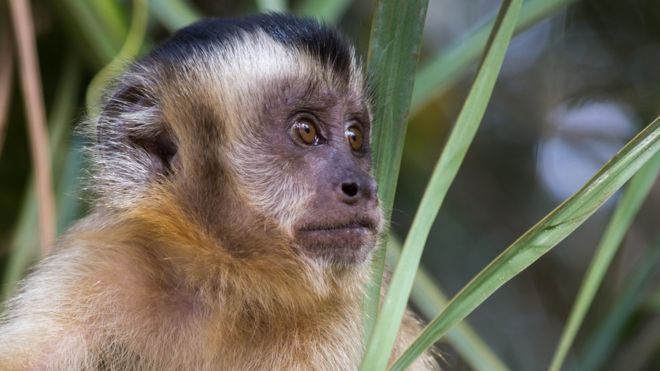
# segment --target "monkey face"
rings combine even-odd
[[[376,183],[370,172],[369,123],[367,114],[357,109],[352,109],[344,102],[335,107],[318,109],[314,112],[304,111],[297,112],[289,121],[288,132],[292,152],[299,156],[301,177],[301,181],[309,184],[310,195],[293,227],[296,243],[309,255],[339,263],[355,263],[364,261],[370,251],[374,247],[380,224]],[[359,112],[346,115],[346,112]],[[331,98],[325,102],[334,102]]]
[[[198,231],[216,241],[219,249],[268,261],[270,254],[280,252],[293,253],[318,262],[345,266],[365,263],[382,225],[375,182],[371,173],[370,139],[371,121],[364,79],[352,47],[335,32],[312,21],[299,21],[292,17],[255,17],[251,27],[234,28],[214,19],[181,31],[122,76],[109,96],[102,115],[96,122],[100,167],[95,179],[102,202],[111,208],[127,210],[138,201],[152,208],[172,200]]]
[[[287,78],[279,81],[269,81],[267,91],[271,92],[263,106],[258,125],[246,123],[246,143],[235,146],[233,160],[244,188],[252,191],[248,196],[261,211],[277,219],[299,251],[309,257],[334,264],[350,265],[364,262],[375,245],[381,222],[376,183],[371,173],[370,131],[371,123],[367,104],[359,91],[351,90],[350,86],[336,86],[312,80]]]

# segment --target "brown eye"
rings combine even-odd
[[[304,143],[310,145],[314,145],[318,143],[319,139],[317,129],[315,125],[311,122],[307,120],[299,120],[293,125],[293,130]]]
[[[351,126],[345,130],[345,135],[350,145],[353,150],[358,151],[362,148],[363,144],[363,135],[361,129],[356,126]]]

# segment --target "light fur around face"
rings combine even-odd
[[[371,249],[382,224],[370,170],[368,146],[359,153],[346,148],[345,125],[359,125],[368,139],[371,116],[360,66],[351,47],[346,45],[350,58],[345,72],[332,60],[320,60],[313,49],[282,43],[270,32],[280,23],[319,33],[328,31],[315,23],[281,15],[267,15],[241,21],[249,24],[226,40],[190,50],[174,43],[176,59],[168,60],[168,54],[156,52],[129,68],[109,91],[101,116],[88,120],[87,131],[95,143],[91,149],[94,176],[88,181],[97,198],[93,212],[60,238],[56,247],[21,284],[0,321],[0,370],[213,370],[218,369],[349,370],[358,368],[363,351],[362,305]],[[291,119],[299,110],[317,111],[325,145],[317,147],[302,146],[291,140]],[[323,221],[317,234],[356,241],[356,248],[333,246],[328,253],[312,254],[299,238],[300,228],[314,218]],[[394,353],[400,353],[420,328],[411,316],[405,318]],[[428,354],[412,367],[421,370],[438,367]],[[345,194],[343,179],[356,180],[360,192]],[[267,24],[254,28],[248,22]]]

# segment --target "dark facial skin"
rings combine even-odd
[[[370,135],[370,122],[366,104],[361,97],[327,88],[308,88],[302,89],[288,86],[283,92],[286,97],[267,109],[270,118],[276,118],[277,133],[272,144],[274,150],[302,182],[306,182],[314,192],[303,213],[294,226],[295,242],[305,254],[339,264],[354,264],[364,261],[375,244],[380,222],[376,182],[371,174]]]

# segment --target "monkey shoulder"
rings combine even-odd
[[[6,302],[0,322],[0,365],[16,365],[16,369],[39,368],[44,364],[57,364],[58,369],[96,369],[101,356],[110,352],[127,354],[122,345],[135,340],[133,334],[140,333],[139,326],[148,326],[147,322],[153,322],[153,313],[149,309],[159,307],[154,305],[154,268],[149,266],[149,255],[113,234],[113,226],[107,223],[101,224],[99,215],[92,215],[80,221],[60,238],[49,255],[41,260],[18,285],[10,299]]]

